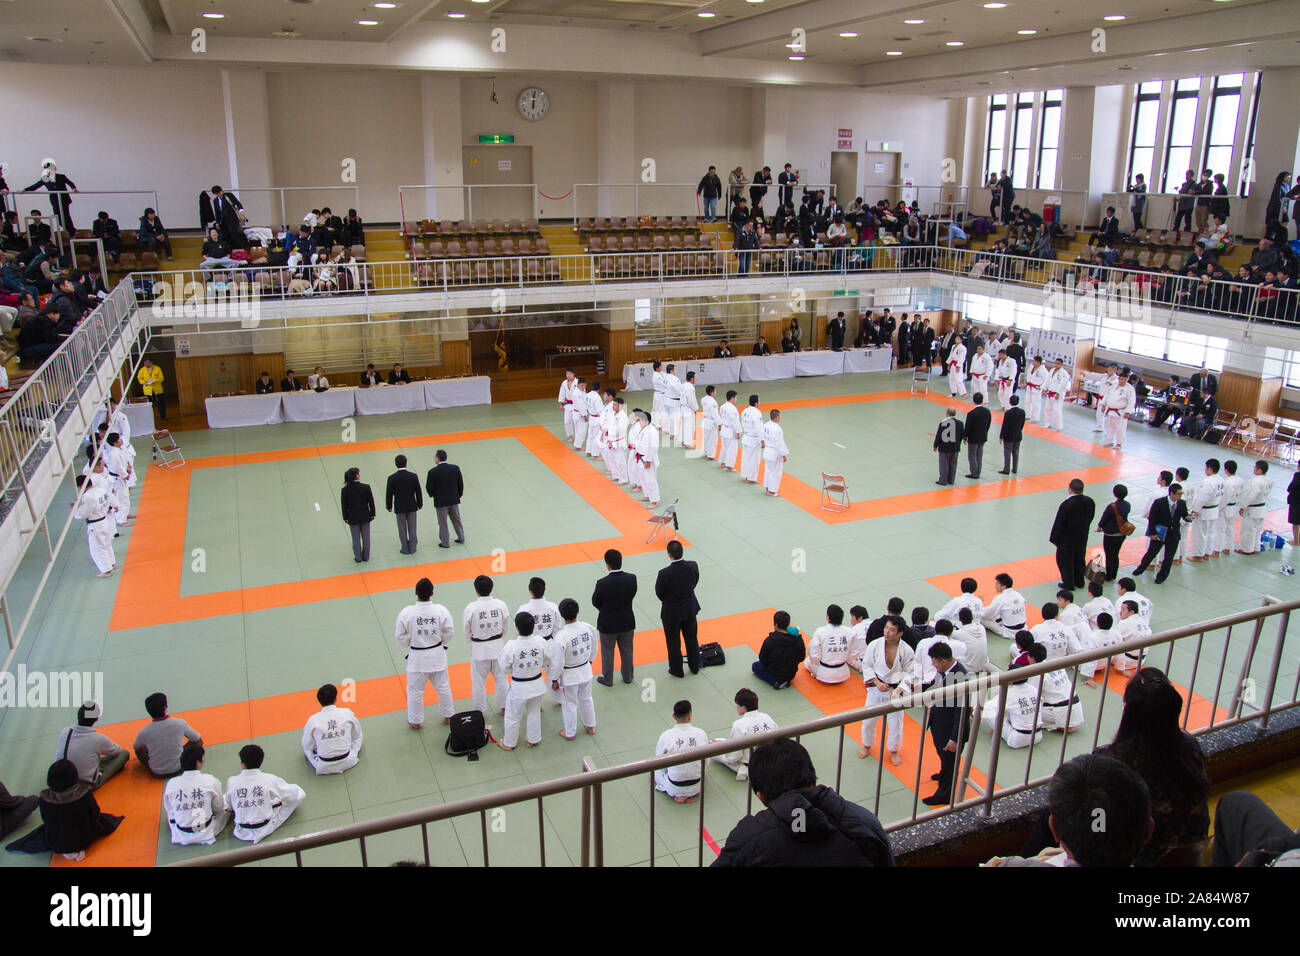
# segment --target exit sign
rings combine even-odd
[[[477,138],[479,144],[510,144],[515,142],[515,136],[512,134],[479,134]]]

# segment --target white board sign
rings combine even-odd
[[[512,161],[509,159],[498,159],[498,170],[504,172],[511,171],[512,167]]]

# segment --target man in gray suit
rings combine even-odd
[[[423,502],[421,486],[417,475],[407,469],[407,457],[399,454],[394,460],[398,470],[388,477],[386,488],[386,510],[395,513],[401,554],[413,554],[417,549],[417,513],[422,507]]]
[[[448,463],[446,450],[438,449],[435,455],[437,464],[427,474],[426,489],[436,508],[439,524],[440,548],[449,548],[448,517],[456,532],[456,543],[464,543],[465,537],[459,513],[459,504],[464,492],[463,478],[459,467]]]

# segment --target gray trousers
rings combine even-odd
[[[415,553],[417,546],[417,512],[395,513],[400,548],[401,552],[407,554]]]
[[[950,485],[954,483],[955,478],[956,466],[958,456],[956,452],[950,452],[946,453],[941,451],[938,455],[939,463],[939,482]]]
[[[1021,441],[1003,442],[1004,470],[1012,473],[1016,473],[1018,469],[1019,452]]]
[[[363,524],[349,524],[351,535],[354,558],[358,561],[367,561],[370,553],[370,521]]]
[[[464,533],[458,505],[436,507],[439,527],[440,546],[449,548],[448,520],[449,516],[456,533],[457,542],[464,542]]]
[[[612,682],[614,649],[617,644],[619,654],[621,673],[624,683],[631,683],[633,676],[633,646],[634,630],[625,632],[611,633],[600,632],[599,636],[601,651],[602,677],[608,682]]]
[[[985,442],[973,443],[967,442],[969,474],[977,478],[980,477],[982,466]]]

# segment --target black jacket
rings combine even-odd
[[[386,491],[386,510],[407,513],[422,509],[423,499],[420,482],[416,474],[403,468],[390,475],[387,480]]]
[[[341,491],[341,508],[343,520],[350,525],[368,524],[375,517],[376,511],[373,494],[369,485],[359,481],[354,481],[346,484]]]
[[[847,331],[847,325],[845,320],[836,318],[829,321],[827,328],[827,334],[830,348],[837,350],[842,349]]]
[[[695,589],[699,581],[699,570],[696,562],[686,559],[674,561],[659,571],[655,585],[655,595],[661,602],[661,619],[666,622],[693,620],[701,609],[695,594]]]
[[[1023,430],[1026,420],[1026,411],[1017,405],[1005,411],[999,435],[1000,440],[1004,442],[1020,442],[1023,437]]]
[[[760,649],[759,661],[777,680],[792,681],[797,673],[798,665],[805,659],[806,651],[802,638],[785,631],[773,631],[765,639]]]
[[[1208,373],[1203,383],[1201,374],[1198,372],[1191,375],[1190,384],[1198,393],[1202,391],[1207,391],[1214,395],[1217,391],[1217,387],[1218,383],[1217,378],[1213,373]]]
[[[1049,542],[1059,547],[1081,547],[1085,544],[1095,513],[1096,508],[1094,500],[1083,494],[1069,496],[1059,507],[1049,538]]]
[[[740,821],[727,837],[721,853],[711,865],[717,867],[787,866],[893,866],[894,860],[889,841],[878,819],[866,809],[846,800],[828,786],[817,785],[809,788],[787,791],[771,801],[767,808]],[[804,825],[796,827],[792,824],[797,818]]]
[[[56,853],[75,853],[87,850],[96,839],[112,833],[124,818],[101,812],[89,783],[79,783],[65,791],[44,790],[40,796],[39,807],[43,825],[23,839],[43,844],[48,851]],[[32,848],[23,852],[38,852]]]
[[[255,394],[267,394],[274,393],[275,387],[273,380],[268,380],[264,383],[259,376],[255,386]]]
[[[971,409],[967,414],[964,427],[964,439],[969,444],[986,444],[992,421],[991,413],[986,406],[980,405]]]
[[[942,453],[955,453],[960,450],[960,446],[963,439],[964,429],[962,422],[956,418],[945,418],[936,429],[933,445],[933,449]],[[949,434],[953,435],[953,441],[946,440]],[[946,427],[950,421],[953,425],[950,429]]]
[[[228,192],[223,192],[218,203],[218,197],[212,197],[212,209],[213,219],[224,241],[231,247],[242,247],[244,243],[244,237],[238,211],[243,208],[237,197]]]
[[[751,353],[755,356],[766,356],[772,354],[769,346],[764,343],[756,343]]]
[[[634,631],[636,626],[633,608],[633,600],[637,592],[637,580],[635,574],[618,570],[612,571],[596,582],[591,604],[598,610],[597,631],[606,634]]]
[[[382,380],[379,372],[367,370],[362,372],[360,381],[361,387],[368,387],[378,385]]]
[[[955,741],[960,745],[970,738],[972,716],[968,704],[954,694],[951,700],[942,699],[930,707],[930,727],[933,739],[938,747],[950,741]],[[945,674],[938,675],[930,690],[946,685],[962,684],[968,677],[965,667],[960,662],[955,662]]]
[[[428,472],[426,480],[426,491],[436,507],[448,507],[459,504],[464,494],[463,476],[458,466],[442,461]]]
[[[1149,509],[1147,517],[1148,522],[1145,534],[1148,537],[1157,537],[1156,526],[1165,526],[1167,530],[1165,540],[1177,540],[1180,533],[1181,522],[1187,519],[1188,515],[1186,502],[1181,498],[1173,508],[1167,495],[1154,500]]]
[[[1104,508],[1098,521],[1098,528],[1103,534],[1116,535],[1120,533],[1118,528],[1119,520],[1127,520],[1131,510],[1131,503],[1126,500],[1115,500]]]
[[[716,174],[706,174],[697,185],[697,194],[702,195],[704,199],[715,199],[721,197],[722,187],[720,179]]]
[[[394,385],[401,383],[411,383],[410,375],[406,369],[402,369],[400,373],[390,371],[387,378],[387,384]]]
[[[295,377],[292,381],[286,377],[281,381],[281,391],[295,391],[302,390],[304,386],[303,382]]]

